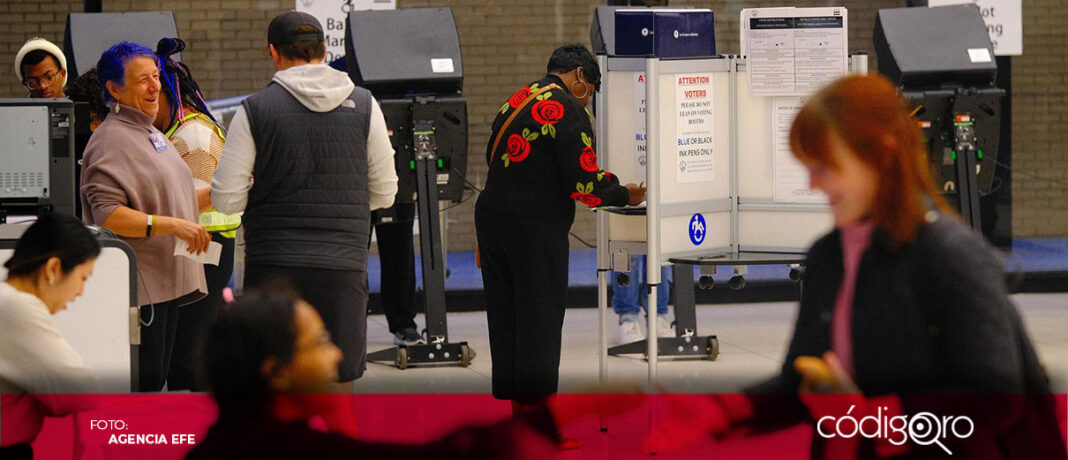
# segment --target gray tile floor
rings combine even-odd
[[[796,302],[698,306],[697,314],[699,334],[717,334],[720,345],[720,355],[716,360],[660,361],[658,376],[661,384],[674,392],[733,392],[773,375],[780,367],[796,313]],[[491,368],[485,314],[481,312],[449,313],[448,320],[450,337],[453,341],[467,341],[479,354],[469,368],[452,367],[412,368],[402,371],[390,365],[370,363],[364,377],[355,383],[357,393],[489,393]],[[1013,297],[1040,356],[1053,379],[1054,392],[1068,392],[1068,294],[1022,294]],[[598,381],[598,309],[571,309],[566,312],[563,340],[560,389],[563,393],[579,389]],[[647,381],[647,363],[639,356],[629,357],[609,357],[607,362],[610,378],[631,379],[643,383]],[[368,320],[368,350],[372,351],[392,346],[384,315],[373,315]],[[614,344],[617,336],[616,316],[609,311],[609,343]]]

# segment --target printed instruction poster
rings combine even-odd
[[[675,75],[676,83],[676,182],[681,183],[707,182],[714,180],[715,173],[714,150],[715,146],[712,73],[695,73]]]
[[[794,96],[782,96],[772,98],[773,163],[774,201],[786,203],[827,203],[826,195],[809,188],[809,174],[804,165],[793,156],[789,141],[789,132],[794,119],[805,102],[806,97]]]
[[[642,178],[646,177],[646,89],[645,76],[644,72],[636,72],[634,75],[634,104],[637,114],[634,118],[635,144],[634,157],[637,167],[636,171]]]
[[[846,73],[848,60],[848,25],[846,9],[841,7],[821,8],[770,8],[744,9],[741,14],[741,31],[742,51],[747,57],[746,71],[749,81],[751,94],[765,96],[806,95]]]

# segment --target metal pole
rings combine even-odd
[[[449,275],[449,271],[447,258],[448,250],[448,210],[451,205],[444,201],[438,201],[439,221],[439,231],[442,257],[441,262],[445,279],[447,279]]]
[[[740,236],[739,223],[740,219],[739,174],[738,170],[739,160],[739,152],[738,141],[739,133],[738,110],[738,71],[737,66],[741,59],[737,57],[728,57],[728,79],[730,87],[729,91],[730,129],[730,185],[731,209],[731,250],[736,256],[740,250]]]
[[[660,110],[659,95],[659,60],[654,57],[645,59],[646,77],[646,163],[647,209],[646,213],[647,239],[646,245],[647,249],[646,277],[648,289],[647,310],[648,325],[647,330],[647,340],[648,374],[650,384],[655,384],[657,380],[658,342],[656,334],[656,323],[657,287],[660,282],[660,249],[659,214],[660,144],[659,121]]]
[[[597,245],[598,301],[599,349],[598,353],[599,381],[603,384],[607,378],[607,310],[608,306],[607,291],[608,272],[610,265],[608,250],[608,222],[607,213],[603,211],[596,212]],[[597,148],[602,154],[603,162],[602,167],[608,170],[608,125],[607,121],[608,101],[605,95],[608,91],[609,87],[608,83],[610,78],[602,78],[602,90],[595,95],[596,137]],[[607,55],[598,55],[597,60],[603,74],[607,76],[608,68]],[[605,420],[602,414],[599,418],[599,426],[602,432],[607,431]]]

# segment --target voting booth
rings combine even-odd
[[[998,219],[1006,219],[993,204],[995,191],[1002,186],[998,174],[1000,137],[1006,91],[996,86],[997,64],[994,59],[994,48],[978,7],[974,3],[930,8],[903,8],[881,9],[876,15],[874,41],[881,72],[901,88],[905,97],[914,108],[927,150],[932,176],[943,197],[960,215],[962,220],[994,242],[998,239],[993,227]]]
[[[809,190],[807,170],[790,154],[788,130],[805,97],[828,82],[849,72],[866,72],[866,55],[847,56],[848,18],[844,7],[749,9],[741,11],[743,56],[672,52],[656,41],[674,41],[676,35],[694,33],[715,36],[712,29],[693,31],[660,28],[656,16],[713,15],[709,10],[691,9],[598,7],[591,33],[603,75],[601,91],[596,94],[597,146],[602,167],[617,175],[621,183],[646,183],[647,199],[643,206],[598,209],[598,290],[601,315],[601,377],[606,377],[607,355],[643,352],[649,361],[649,379],[655,382],[658,357],[715,359],[718,354],[718,338],[697,333],[692,279],[695,265],[709,276],[720,266],[732,266],[731,288],[742,289],[747,265],[779,264],[792,266],[791,279],[800,280],[799,266],[813,241],[833,227],[833,217],[825,197]],[[648,305],[656,305],[656,290],[667,288],[660,278],[662,264],[674,266],[676,335],[608,348],[606,329],[608,272],[628,272],[630,254],[647,254]],[[653,46],[625,44],[626,40],[648,41],[640,34],[624,34],[635,28],[620,22],[643,12],[651,17]],[[652,51],[643,56],[625,55],[635,49]],[[649,331],[655,330],[655,315],[649,315]]]
[[[179,37],[173,11],[148,11],[144,12],[98,13],[68,13],[65,30],[64,52],[68,65],[68,77],[71,81],[95,66],[102,53],[114,45],[122,41],[134,42],[155,50],[158,42],[162,37]],[[177,53],[171,58],[181,62],[181,53]]]
[[[469,366],[476,353],[465,341],[451,341],[448,332],[445,299],[446,266],[440,201],[460,202],[465,188],[463,173],[467,167],[467,102],[461,93],[463,84],[463,67],[459,40],[451,8],[418,8],[402,10],[353,11],[348,14],[346,33],[346,67],[351,80],[372,92],[380,103],[394,150],[398,180],[397,202],[415,202],[418,214],[421,268],[424,294],[421,298],[426,320],[425,343],[397,346],[369,353],[366,358],[372,362],[390,362],[401,370],[418,365],[450,365]]]
[[[50,211],[74,215],[77,203],[74,123],[75,115],[75,104],[67,99],[27,99],[0,99],[0,139],[6,140],[0,147],[0,223],[4,222],[7,213],[33,215]]]

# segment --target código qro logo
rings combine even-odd
[[[911,415],[887,416],[883,412],[889,408],[879,406],[875,415],[870,415],[857,419],[851,415],[856,406],[852,405],[843,417],[823,416],[816,422],[816,431],[823,438],[830,439],[835,437],[852,438],[858,435],[870,439],[884,439],[894,445],[899,446],[909,441],[922,446],[937,445],[949,455],[953,454],[943,442],[951,436],[960,439],[966,439],[974,433],[974,423],[968,416],[938,416],[929,412],[922,412]]]

